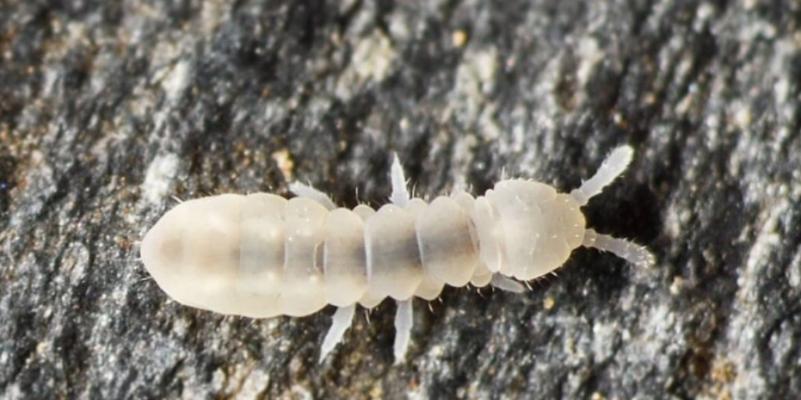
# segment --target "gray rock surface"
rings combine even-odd
[[[0,12],[0,398],[404,398],[779,399],[801,395],[801,35],[801,7],[797,1],[475,1],[79,1],[2,0]],[[291,178],[311,182],[348,207],[362,200],[378,206],[388,197],[389,151],[398,150],[418,194],[430,196],[462,186],[481,193],[505,173],[533,177],[567,191],[589,177],[609,150],[620,143],[631,143],[638,153],[630,171],[585,209],[592,227],[646,243],[659,258],[656,267],[643,271],[610,256],[582,249],[555,276],[536,281],[525,295],[450,288],[432,305],[417,301],[412,345],[406,364],[392,366],[393,304],[386,302],[357,322],[342,344],[322,366],[315,361],[332,309],[302,319],[251,320],[217,315],[177,305],[161,292],[137,260],[137,240],[175,200],[215,193],[269,191],[285,194]]]

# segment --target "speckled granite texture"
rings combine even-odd
[[[801,3],[794,1],[474,1],[45,1],[7,0],[0,2],[0,398],[354,398],[777,399],[801,396]],[[554,277],[538,280],[525,295],[449,288],[437,302],[418,301],[408,363],[392,366],[393,304],[387,301],[364,318],[361,311],[343,343],[322,366],[315,361],[333,309],[302,319],[252,320],[221,316],[180,306],[164,296],[137,260],[137,240],[175,200],[223,192],[273,191],[284,195],[292,178],[311,182],[347,206],[384,203],[389,193],[389,153],[398,151],[418,194],[430,196],[464,186],[481,193],[505,173],[536,178],[568,191],[590,176],[611,147],[628,142],[638,151],[630,171],[585,209],[592,227],[646,243],[659,258],[655,268],[641,271],[609,255],[582,249]]]

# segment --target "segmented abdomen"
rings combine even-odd
[[[285,199],[275,195],[261,193],[241,197],[239,273],[240,290],[263,298],[266,293],[274,294],[264,300],[259,314],[307,315],[327,305],[346,306],[358,302],[367,307],[373,307],[386,297],[404,300],[414,296],[431,299],[438,296],[444,284],[463,286],[473,278],[477,284],[483,285],[489,281],[490,273],[480,266],[478,247],[469,214],[474,198],[464,193],[435,199],[430,205],[416,198],[405,208],[389,204],[376,211],[362,205],[352,210],[341,208],[329,211],[314,201],[306,198]]]

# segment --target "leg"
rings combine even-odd
[[[502,275],[498,273],[492,274],[491,285],[502,290],[507,291],[514,293],[521,293],[525,291],[524,286],[518,282],[514,280]]]
[[[394,204],[400,207],[405,207],[411,197],[407,189],[405,175],[402,166],[396,153],[395,152],[393,158],[393,163],[391,167],[391,175],[390,173],[392,188],[392,193],[389,200]]]
[[[345,332],[351,325],[356,305],[355,304],[350,306],[337,308],[337,310],[333,316],[333,322],[324,339],[321,349],[319,361],[321,364],[324,359],[335,347],[342,339]]]
[[[329,210],[333,210],[336,206],[329,196],[322,192],[308,185],[296,181],[289,184],[289,190],[297,196],[300,197],[308,198],[317,202]]]
[[[402,301],[397,301],[397,307],[398,307],[395,318],[395,323],[396,335],[393,347],[394,356],[396,365],[402,363],[405,359],[405,355],[409,344],[412,326],[413,326],[413,317],[412,298]]]
[[[653,265],[655,261],[654,256],[646,248],[628,240],[624,239],[615,238],[609,235],[600,234],[591,229],[586,229],[585,236],[582,245],[586,247],[591,247],[603,251],[608,251],[625,260],[637,266],[646,267]]]
[[[630,146],[626,145],[617,148],[609,155],[595,174],[587,181],[582,184],[579,188],[572,191],[571,196],[582,206],[586,204],[590,198],[600,193],[604,187],[608,185],[625,170],[632,158],[633,150]]]

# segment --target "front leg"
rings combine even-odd
[[[493,273],[491,280],[491,285],[496,288],[506,291],[514,293],[522,293],[525,291],[525,287],[520,283],[514,280],[502,275],[499,273]]]

